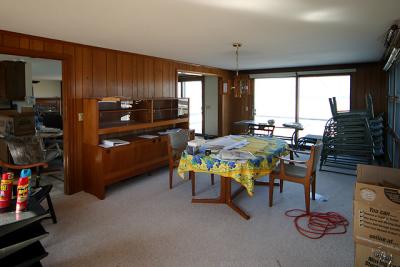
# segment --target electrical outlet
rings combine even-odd
[[[81,122],[84,120],[84,113],[78,113],[78,121]]]
[[[248,106],[245,106],[245,111],[247,112],[249,110]]]

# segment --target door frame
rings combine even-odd
[[[205,98],[205,84],[204,77],[203,73],[202,76],[191,76],[190,74],[186,76],[185,75],[179,76],[179,73],[177,76],[177,81],[180,82],[181,82],[181,89],[180,87],[179,89],[177,85],[177,90],[181,90],[181,95],[183,98],[183,87],[182,82],[201,81],[202,107],[201,113],[202,119],[202,130],[201,134],[196,134],[202,136],[205,134]]]
[[[73,145],[70,141],[72,140],[70,133],[70,128],[73,120],[68,120],[68,116],[69,104],[73,98],[71,96],[72,92],[71,91],[69,77],[71,76],[73,59],[71,55],[43,51],[29,50],[30,49],[12,48],[4,47],[0,46],[0,53],[3,54],[36,58],[49,59],[58,60],[62,62],[62,76],[63,90],[61,90],[62,100],[62,107],[63,129],[63,154],[64,176],[64,194],[70,194],[74,193],[72,186],[72,179],[69,178],[72,172],[70,163],[70,152]]]

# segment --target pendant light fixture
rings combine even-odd
[[[235,49],[236,68],[236,73],[233,81],[233,85],[232,90],[233,88],[235,97],[241,97],[243,93],[244,94],[247,94],[249,86],[248,85],[248,81],[246,80],[241,80],[239,76],[239,48],[242,47],[242,44],[238,42],[234,42],[236,43],[233,43],[233,46],[236,50]]]
[[[238,76],[239,68],[239,49],[242,45],[241,43],[235,42],[237,43],[233,43],[233,47],[237,50],[235,52],[236,58],[236,76]]]

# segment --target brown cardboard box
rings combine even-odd
[[[362,267],[366,266],[370,267],[374,266],[375,267],[400,267],[400,254],[393,253],[393,251],[380,247],[371,246],[367,244],[363,243],[355,243],[355,267]]]
[[[9,110],[5,111],[0,111],[0,134],[4,136],[14,135],[17,136],[27,135],[31,135],[35,134],[35,130],[34,113],[19,113],[14,110]]]
[[[400,169],[382,167],[367,165],[358,165],[357,172],[357,180],[355,188],[354,201],[354,235],[355,241],[368,242],[373,246],[381,246],[395,251],[400,255]]]

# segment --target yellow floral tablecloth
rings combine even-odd
[[[178,169],[178,174],[184,179],[184,173],[189,171],[210,173],[222,176],[229,177],[233,179],[245,187],[249,195],[253,195],[254,185],[254,180],[270,173],[275,167],[278,160],[276,156],[283,156],[288,154],[288,146],[285,141],[272,137],[233,136],[238,142],[245,139],[250,143],[239,149],[242,151],[248,151],[255,155],[257,159],[247,160],[222,160],[211,156],[207,156],[201,153],[194,155],[190,155],[185,150],[182,154]]]

